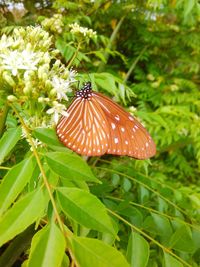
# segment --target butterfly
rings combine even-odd
[[[92,90],[91,81],[84,84],[83,89],[76,91],[76,96],[72,103],[67,110],[67,115],[61,117],[61,118],[57,125],[56,130],[58,136],[60,140],[65,146],[79,154],[89,156],[100,156],[105,154],[126,155],[138,159],[146,159],[155,155],[156,151],[155,143],[145,128],[129,113],[124,110],[121,106],[102,94]]]

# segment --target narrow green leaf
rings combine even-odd
[[[17,128],[12,128],[8,130],[4,134],[2,138],[0,140],[0,164],[2,163],[4,159],[10,152],[16,144],[20,138],[21,136],[21,128],[19,127]]]
[[[164,261],[165,265],[163,266],[168,267],[183,267],[182,263],[181,263],[173,257],[167,253],[164,252]]]
[[[88,228],[94,229],[103,232],[107,232],[113,234],[111,235],[116,235],[111,222],[110,218],[107,213],[105,207],[98,198],[90,193],[80,189],[74,188],[58,188],[57,193],[58,199],[61,207],[64,213],[69,216],[80,224]]]
[[[28,194],[13,205],[11,209],[7,211],[4,215],[0,220],[0,247],[8,241],[10,240],[25,229],[35,221],[41,216],[44,209],[44,197],[41,189],[39,189]]]
[[[34,266],[47,267],[45,266],[51,267],[60,266],[62,262],[65,250],[65,239],[64,237],[57,226],[53,223],[50,223],[52,224],[46,226],[41,230],[34,236],[32,241],[30,255],[28,263],[28,267],[36,267]]]
[[[75,258],[75,259],[79,266],[88,267],[121,267],[130,267],[130,266],[122,254],[114,248],[106,244],[99,240],[89,238],[77,237],[74,236],[70,238],[70,243],[72,252]]]
[[[0,215],[12,204],[19,194],[23,189],[27,183],[31,178],[35,167],[36,166],[36,162],[35,158],[31,157],[24,160],[10,169],[3,179],[1,184],[0,185]]]
[[[128,243],[127,252],[127,259],[131,266],[132,267],[146,267],[148,262],[149,256],[149,246],[147,241],[140,235],[138,233],[132,232],[129,239]]]
[[[73,153],[74,154],[66,152],[53,152],[47,153],[46,157],[47,163],[52,170],[59,175],[66,178],[70,180],[77,180],[99,182],[99,181],[93,174],[90,168],[84,160],[79,156]]]
[[[184,16],[185,20],[186,18],[195,6],[196,4],[196,0],[191,0],[187,1],[189,0],[184,0]]]

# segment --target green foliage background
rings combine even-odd
[[[29,12],[19,19],[4,10],[1,15],[1,35],[11,36],[16,28],[41,25],[51,38],[51,43],[42,49],[50,52],[53,61],[49,63],[49,74],[54,61],[59,59],[68,69],[72,66],[77,69],[79,81],[88,80],[88,72],[94,88],[110,96],[140,119],[151,134],[157,146],[157,154],[153,159],[140,161],[125,157],[116,157],[108,155],[99,158],[93,157],[86,160],[66,149],[58,141],[53,128],[42,128],[42,119],[46,114],[47,106],[36,103],[32,111],[22,92],[27,83],[23,83],[23,75],[18,80],[6,71],[0,71],[0,109],[0,129],[1,133],[0,146],[1,173],[0,196],[0,266],[68,266],[79,266],[83,267],[98,266],[165,267],[200,266],[200,195],[199,178],[200,156],[200,95],[199,91],[200,57],[200,36],[199,32],[200,6],[197,0],[145,1],[68,1],[56,0],[49,6],[38,9],[25,0],[25,7]],[[69,25],[76,22],[83,27],[90,28],[97,32],[96,38],[88,38],[71,33]],[[36,83],[42,86],[35,94],[35,99],[52,89],[49,84],[45,83],[46,75]],[[34,113],[38,114],[38,124],[31,125],[27,123]],[[44,145],[37,147],[31,138],[36,138]],[[21,138],[21,126],[26,130],[26,138]],[[67,73],[61,72],[62,78],[67,78]],[[54,74],[58,75],[57,67],[53,67]],[[16,99],[6,98],[10,95],[14,95]],[[54,48],[60,51],[54,53]]]

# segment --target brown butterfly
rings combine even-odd
[[[56,129],[58,137],[65,146],[82,155],[91,156],[100,156],[104,154],[125,155],[139,159],[146,159],[155,155],[156,151],[156,147],[154,142],[145,128],[131,115],[120,106],[107,97],[100,93],[92,91],[91,82],[86,82],[82,89],[76,92],[76,96],[74,100],[67,110],[68,115],[62,117],[58,124]]]

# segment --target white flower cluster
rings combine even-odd
[[[11,35],[3,35],[0,40],[0,88],[6,83],[13,89],[13,92],[8,94],[7,99],[12,102],[16,102],[19,101],[21,106],[29,119],[26,120],[27,125],[31,128],[42,126],[50,127],[54,124],[57,123],[59,114],[66,115],[65,106],[60,103],[63,99],[68,100],[66,93],[71,92],[71,86],[76,80],[76,73],[73,69],[69,70],[66,67],[60,60],[56,60],[56,55],[58,54],[58,50],[52,49],[52,42],[49,33],[38,26],[34,27],[16,28]],[[1,87],[1,82],[3,83]]]
[[[86,27],[82,27],[77,23],[76,22],[74,23],[69,25],[70,29],[71,27],[71,32],[75,34],[81,34],[85,37],[87,37],[91,38],[95,36],[96,36],[96,31],[91,30],[93,29],[89,29]]]
[[[64,27],[64,23],[62,21],[62,15],[60,14],[54,14],[53,17],[44,19],[41,24],[44,28],[45,29],[54,33],[62,33]]]

